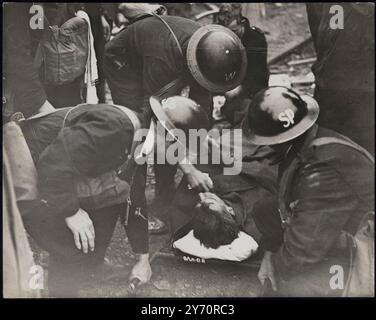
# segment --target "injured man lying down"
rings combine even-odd
[[[242,147],[242,158],[236,161],[241,161],[242,167],[240,174],[234,175],[226,175],[221,165],[197,165],[200,170],[209,174],[213,182],[214,187],[212,191],[198,194],[187,185],[187,181],[183,178],[177,189],[169,214],[171,230],[171,244],[175,251],[204,259],[215,259],[240,262],[249,258],[262,250],[264,246],[268,247],[268,242],[281,242],[282,232],[276,235],[274,231],[279,229],[280,222],[277,207],[276,187],[277,183],[277,160],[273,150],[268,147],[252,145],[243,138],[241,143]],[[263,215],[267,211],[275,213],[273,221],[264,221],[266,216],[270,219],[270,215]],[[268,230],[274,230],[273,234],[269,234]],[[235,141],[234,145],[240,144]]]

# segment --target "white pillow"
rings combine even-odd
[[[254,239],[249,235],[244,232],[240,231],[238,237],[230,244],[221,246],[216,249],[208,248],[201,244],[199,240],[194,237],[193,231],[192,229],[189,233],[182,238],[177,240],[173,243],[173,247],[185,253],[198,257],[205,259],[217,259],[231,261],[242,261],[248,258],[254,254],[258,250],[258,245]]]

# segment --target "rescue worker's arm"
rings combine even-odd
[[[148,218],[146,206],[145,190],[146,176],[147,170],[146,165],[137,167],[133,180],[131,192],[131,199],[132,203],[128,218],[128,222],[125,228],[129,241],[133,251],[136,255],[137,262],[133,267],[129,279],[131,283],[135,279],[139,280],[141,284],[148,282],[151,276],[151,269],[149,261],[149,247]]]
[[[242,83],[244,94],[246,97],[251,98],[259,91],[264,88],[268,87],[269,75],[269,71],[267,65],[267,43],[265,35],[263,34],[261,30],[255,27],[250,27],[244,36],[245,47],[247,54],[247,72],[245,78]]]
[[[142,284],[146,283],[150,280],[152,273],[150,264],[149,259],[149,254],[147,253],[145,254],[141,254],[137,255],[137,261],[136,263],[133,267],[130,275],[129,280],[132,283],[133,280],[138,279],[140,283],[136,283],[136,286]]]
[[[127,64],[127,40],[128,42],[127,32],[123,31],[110,41],[106,43],[105,48],[105,52],[104,57],[108,64],[117,69],[120,69]]]
[[[297,191],[290,206],[293,206],[292,212],[293,216],[290,223],[285,230],[284,241],[277,253],[273,255],[272,259],[277,276],[287,278],[291,275],[295,274],[305,266],[316,263],[322,260],[335,243],[339,236],[345,224],[350,216],[358,206],[358,201],[352,190],[347,183],[343,179],[335,168],[335,162],[339,162],[338,158],[331,162],[319,162],[307,165],[298,172],[297,185],[293,188]]]
[[[56,209],[56,213],[64,217],[68,217],[74,215],[79,209],[79,202],[75,191],[74,182],[74,178],[81,174],[90,177],[94,177],[107,171],[116,169],[125,159],[124,150],[130,147],[133,135],[133,128],[131,122],[124,117],[119,116],[120,111],[104,108],[104,110],[97,109],[87,112],[81,116],[79,120],[74,124],[61,130],[56,139],[43,151],[37,164],[39,184],[40,198],[47,200],[48,204]]]
[[[148,214],[146,204],[145,190],[147,169],[145,164],[141,166],[137,166],[136,171],[134,175],[133,181],[131,189],[131,204],[129,213],[128,218],[128,223],[125,228],[132,249],[135,254],[145,254],[149,252],[148,223]]]
[[[179,163],[179,167],[182,171],[186,177],[188,183],[188,187],[189,189],[193,189],[200,192],[207,192],[213,189],[213,183],[209,175],[210,174],[208,174],[197,169],[194,165],[189,162],[189,160],[185,160],[184,162]]]

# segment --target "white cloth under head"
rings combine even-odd
[[[258,248],[257,242],[249,235],[244,232],[240,231],[238,237],[230,244],[221,246],[216,249],[210,248],[205,247],[198,239],[194,237],[193,231],[192,229],[189,233],[180,239],[176,240],[173,244],[173,247],[185,253],[198,257],[205,259],[215,259],[231,261],[236,261],[240,262],[250,257],[255,254]]]

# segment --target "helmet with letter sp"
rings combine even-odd
[[[314,125],[319,115],[319,106],[315,99],[307,95],[300,95],[294,91],[288,88],[280,86],[274,86],[262,90],[256,94],[249,107],[248,113],[243,122],[242,128],[245,135],[251,142],[257,145],[271,145],[280,144],[294,139],[301,135]]]

